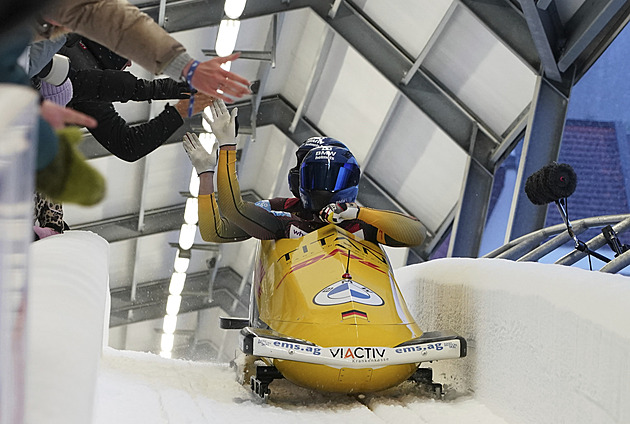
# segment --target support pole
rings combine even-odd
[[[565,81],[565,88],[561,90],[539,75],[536,88],[525,136],[508,223],[505,240],[506,243],[518,237],[543,228],[547,212],[547,205],[541,206],[533,205],[526,196],[524,189],[526,179],[532,174],[545,165],[558,159],[568,104],[570,90],[573,84],[573,76],[569,81]]]

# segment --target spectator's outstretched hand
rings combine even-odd
[[[213,172],[215,168],[217,160],[217,143],[215,142],[212,147],[210,152],[206,151],[196,134],[187,132],[183,139],[183,146],[198,175],[199,175],[205,172]]]
[[[249,86],[249,81],[238,75],[220,68],[222,64],[237,59],[241,53],[236,53],[223,57],[217,57],[199,64],[192,78],[192,86],[199,91],[211,96],[219,98],[229,103],[233,101],[231,97],[239,98],[250,93]],[[218,90],[223,92],[219,94]]]
[[[320,219],[325,222],[336,224],[340,223],[343,221],[357,219],[360,208],[356,203],[331,203],[322,209],[319,214]]]
[[[230,145],[234,146],[237,144],[235,139],[236,135],[235,122],[238,111],[238,108],[234,108],[230,114],[223,100],[217,98],[209,107],[211,111],[212,117],[210,117],[203,111],[203,117],[210,126],[213,133],[219,142],[219,147]]]
[[[97,121],[93,118],[85,114],[63,106],[61,106],[49,100],[44,100],[41,105],[41,114],[44,120],[48,122],[54,130],[64,129],[63,128],[68,125],[73,125],[84,126],[90,128],[95,128],[97,125]]]

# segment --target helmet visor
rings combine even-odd
[[[322,162],[309,163],[308,166],[302,166],[300,173],[300,184],[302,189],[310,191],[315,190],[323,190],[331,192],[336,192],[357,185],[359,181],[360,173],[358,165],[352,162],[340,163],[329,161],[320,161]]]

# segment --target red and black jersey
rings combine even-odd
[[[294,220],[290,223],[295,227],[288,237],[295,237],[299,234],[303,235],[307,233],[329,224],[326,222],[322,222],[317,215],[312,211],[305,209],[300,199],[294,198],[274,198],[257,202],[257,206],[263,207],[277,216],[290,216],[299,218],[299,220]],[[357,219],[357,220],[344,221],[337,225],[349,232],[354,234],[360,238],[376,242],[377,230],[375,227]],[[301,223],[302,219],[307,223]],[[295,230],[300,228],[302,231]]]

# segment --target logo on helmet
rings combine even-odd
[[[330,146],[322,146],[315,151],[315,160],[333,160],[336,155],[337,152],[333,150]]]
[[[299,192],[304,208],[316,211],[331,203],[342,202],[351,202],[355,201],[358,190],[360,171],[357,161],[347,148],[326,145],[311,149],[304,158],[300,167],[299,182],[300,186]]]

